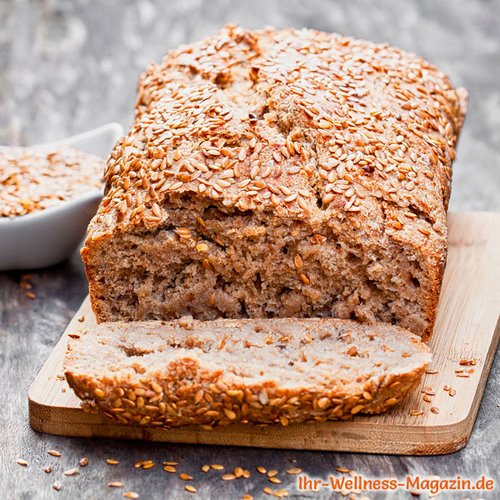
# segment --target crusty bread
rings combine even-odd
[[[89,229],[82,255],[89,280],[91,301],[98,321],[170,319],[188,315],[205,320],[218,318],[330,316],[396,324],[428,339],[432,333],[446,256],[446,209],[450,193],[451,165],[465,109],[465,91],[455,91],[444,74],[419,57],[391,47],[310,30],[247,30],[229,25],[216,36],[168,53],[162,65],[152,65],[140,79],[136,122],[110,155],[106,173],[107,193]]]
[[[383,412],[398,402],[417,385],[431,357],[429,349],[418,337],[397,327],[382,324],[364,325],[349,320],[317,319],[218,320],[206,322],[184,319],[173,322],[128,322],[104,323],[70,340],[63,367],[69,384],[88,409],[96,408],[120,423],[160,427],[171,427],[195,424],[206,426],[224,425],[234,422],[266,424],[347,419],[358,413],[370,414]]]

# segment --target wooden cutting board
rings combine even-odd
[[[150,429],[120,425],[96,414],[87,414],[81,410],[77,399],[64,381],[62,365],[68,334],[89,328],[95,321],[87,298],[82,305],[32,384],[29,394],[29,417],[32,428],[41,432],[69,436],[126,438],[156,441],[279,448],[422,455],[451,453],[465,446],[471,434],[500,335],[500,214],[486,213],[456,213],[449,215],[449,252],[435,332],[431,342],[434,358],[430,372],[425,375],[419,389],[400,405],[385,415],[369,417],[356,417],[351,421],[269,427],[257,427],[250,425],[234,425],[211,431],[189,428],[173,430]],[[435,393],[431,402],[423,401],[423,387],[430,387]],[[475,360],[476,365],[464,366],[459,363],[461,359]],[[424,410],[421,416],[411,415],[412,410]],[[444,391],[446,385],[452,387],[452,391]]]

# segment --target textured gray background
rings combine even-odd
[[[310,27],[391,43],[426,57],[450,75],[455,85],[465,85],[471,94],[470,109],[458,148],[451,209],[476,210],[500,210],[500,0],[396,0],[314,1],[146,0],[0,0],[0,143],[25,144],[54,139],[114,120],[130,125],[137,76],[150,60],[158,61],[169,48],[210,34],[229,20],[251,28],[264,25]],[[108,480],[124,480],[129,488],[139,491],[142,498],[239,498],[245,490],[261,499],[265,480],[255,472],[248,481],[222,482],[213,475],[203,477],[198,468],[204,463],[222,463],[229,467],[263,465],[283,471],[293,465],[293,460],[311,475],[325,477],[340,465],[368,476],[383,477],[410,474],[475,477],[485,474],[499,482],[500,458],[500,363],[497,358],[492,370],[471,440],[465,449],[452,455],[437,457],[406,457],[170,445],[66,438],[37,434],[29,429],[26,402],[28,387],[86,293],[86,281],[77,255],[69,262],[32,274],[37,300],[27,300],[19,286],[20,273],[0,273],[0,378],[3,390],[3,402],[0,406],[0,497],[11,499],[82,499],[121,498],[122,491],[110,491],[105,485]],[[184,482],[157,468],[142,472],[131,468],[134,461],[146,458],[181,461],[180,471],[194,473],[200,494],[195,497],[183,492]],[[91,463],[78,477],[63,478],[62,471],[75,466],[82,455],[89,455]],[[283,485],[298,498],[329,498],[328,493],[296,495],[291,477],[286,477]],[[448,494],[440,498],[500,498],[499,488],[492,494]],[[51,448],[63,450],[64,458],[54,459],[45,454]],[[104,464],[105,457],[118,457],[122,463],[114,467]],[[14,463],[20,455],[32,464],[25,470]],[[55,493],[50,486],[55,479],[63,480],[63,490]],[[49,478],[40,468],[53,463],[55,472]],[[410,494],[399,492],[393,498],[410,498]],[[386,494],[369,494],[370,498],[386,498]]]
[[[455,163],[451,208],[455,210],[500,210],[500,2],[496,0],[412,0],[358,0],[354,1],[302,0],[248,0],[242,1],[220,0],[135,0],[0,0],[0,143],[27,144],[61,137],[113,120],[129,125],[138,73],[152,60],[158,61],[168,49],[210,34],[230,20],[251,28],[265,25],[307,27],[339,32],[376,41],[385,41],[428,58],[449,74],[456,86],[464,86],[470,91],[470,107]]]

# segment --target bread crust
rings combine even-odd
[[[183,319],[175,322],[104,323],[85,333],[76,335],[70,340],[64,363],[65,374],[69,384],[88,411],[98,410],[119,423],[166,428],[190,425],[202,425],[207,429],[232,423],[275,424],[287,425],[309,421],[346,420],[357,414],[372,414],[384,412],[402,400],[419,382],[431,358],[429,348],[416,336],[396,327],[380,324],[369,326],[349,321],[325,319],[220,320],[205,322]]]
[[[118,142],[108,161],[106,195],[90,226],[82,255],[88,275],[92,305],[98,321],[142,319],[169,319],[191,313],[200,318],[291,315],[283,303],[268,311],[265,304],[279,299],[281,290],[291,290],[294,301],[301,297],[306,306],[295,315],[309,316],[326,315],[393,322],[429,339],[433,330],[447,250],[446,211],[450,194],[452,160],[465,111],[466,91],[453,89],[446,75],[421,58],[392,47],[310,30],[246,30],[229,24],[217,35],[170,52],[161,65],[152,64],[139,80],[136,120],[128,135]],[[204,311],[193,305],[170,310],[150,302],[138,293],[140,272],[156,273],[145,245],[136,245],[138,262],[128,262],[129,248],[122,252],[117,241],[132,234],[155,246],[160,236],[173,231],[176,241],[163,241],[154,255],[182,255],[184,264],[210,274],[218,264],[217,250],[224,246],[226,266],[234,267],[230,282],[239,276],[229,254],[233,251],[239,258],[243,248],[266,253],[266,244],[279,245],[268,234],[260,240],[258,233],[238,243],[229,225],[210,235],[214,266],[184,249],[208,243],[203,216],[212,206],[230,219],[246,213],[271,221],[296,222],[303,238],[325,237],[324,255],[336,243],[364,261],[354,271],[363,283],[360,292],[344,281],[328,296],[325,281],[333,282],[324,257],[310,262],[315,281],[306,272],[279,269],[282,276],[296,275],[296,284],[275,274],[273,291],[254,300],[243,282],[232,294],[239,296],[240,305],[216,311],[198,289],[204,287],[190,279],[177,286],[174,273],[159,295],[183,288],[193,303],[204,302]],[[125,259],[134,280],[117,269],[107,275],[114,262]],[[264,270],[263,260],[255,257],[253,283]],[[208,276],[206,285],[216,296],[222,289]],[[384,262],[385,271],[371,272],[377,261]],[[181,219],[179,210],[191,211],[191,220]],[[300,248],[301,240],[296,240],[290,246]]]

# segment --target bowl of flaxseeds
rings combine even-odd
[[[111,123],[96,129],[57,142],[29,147],[18,147],[0,146],[0,270],[27,269],[49,266],[70,257],[82,241],[86,228],[102,197],[103,191],[103,177],[106,158],[122,131],[121,125]]]

